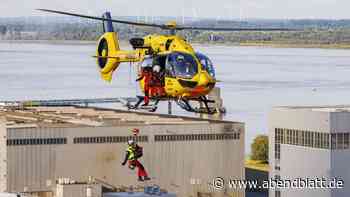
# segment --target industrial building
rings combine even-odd
[[[209,186],[214,177],[219,177],[235,179],[244,179],[244,123],[235,122],[146,113],[134,112],[93,107],[79,107],[68,106],[64,107],[35,107],[3,109],[0,112],[0,192],[22,192],[44,196],[56,196],[57,180],[61,178],[69,178],[70,180],[83,181],[91,177],[95,177],[117,187],[141,186],[155,184],[179,196],[229,196],[240,197],[244,196],[244,190],[233,190],[216,191]],[[137,182],[136,171],[121,165],[127,148],[126,141],[134,138],[144,148],[144,156],[140,159],[148,171],[152,180],[144,183]],[[140,134],[136,137],[131,134],[132,127],[140,129]]]
[[[301,185],[304,188],[283,188],[271,189],[269,193],[271,197],[308,197],[312,196],[323,197],[348,197],[350,193],[350,187],[346,184],[350,182],[350,171],[348,165],[350,161],[350,146],[349,142],[350,126],[350,106],[312,106],[308,107],[277,107],[273,109],[269,116],[269,143],[270,148],[269,152],[270,166],[270,178],[278,180],[284,180],[291,181],[299,179],[306,180],[325,179],[328,188],[320,188],[319,184],[316,189],[306,188]],[[332,188],[333,178],[344,183],[343,188]]]

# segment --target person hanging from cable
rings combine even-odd
[[[128,167],[133,170],[136,166],[138,169],[138,173],[137,171],[139,181],[146,181],[151,179],[149,178],[145,168],[144,167],[144,166],[137,160],[143,156],[143,148],[137,144],[134,140],[128,140],[128,146],[124,160],[122,163],[123,167],[128,161]],[[132,131],[134,136],[137,136],[139,132],[139,130],[137,129],[133,129]]]

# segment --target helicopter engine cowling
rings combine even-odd
[[[131,38],[129,41],[133,48],[135,49],[144,47],[144,39],[142,38]]]
[[[119,50],[120,50],[119,45],[118,36],[116,32],[107,32],[102,35],[98,41],[97,49],[96,51],[97,63],[99,67],[102,79],[106,80],[107,81],[111,81],[113,72],[117,69],[120,63],[116,57],[115,57]]]

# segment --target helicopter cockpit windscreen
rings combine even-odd
[[[188,78],[192,78],[198,71],[198,67],[197,63],[195,59],[192,55],[180,52],[174,52],[170,54],[169,53],[167,60],[167,69],[170,75],[179,77]]]
[[[208,57],[201,53],[198,53],[197,51],[196,56],[201,64],[203,69],[207,71],[212,77],[215,77],[215,72],[214,67],[211,61]]]

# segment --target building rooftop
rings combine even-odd
[[[318,111],[323,112],[350,112],[350,106],[348,105],[325,105],[323,106],[279,106],[274,108],[277,109],[285,109],[302,110]]]
[[[22,127],[67,127],[86,126],[90,127],[103,126],[113,126],[146,125],[173,124],[177,124],[181,125],[188,124],[206,124],[222,122],[223,123],[239,123],[236,122],[213,120],[172,115],[166,115],[153,113],[137,112],[121,110],[92,107],[63,106],[61,107],[36,107],[14,108],[4,108],[0,109],[0,115],[5,116],[7,121],[6,123],[8,128],[15,127],[15,128]]]

